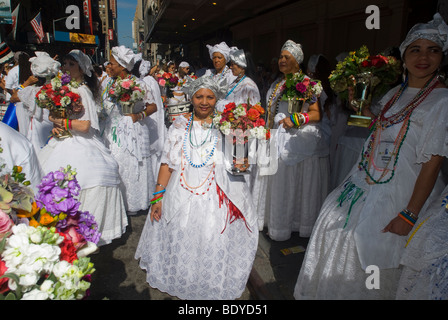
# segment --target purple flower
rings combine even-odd
[[[66,198],[70,195],[69,194],[68,190],[64,189],[60,189],[62,188],[55,186],[51,191],[51,193],[53,196],[54,201],[59,202],[65,198]]]
[[[76,199],[72,198],[68,198],[56,204],[55,205],[55,209],[56,207],[58,213],[63,212],[67,214],[67,215],[71,215],[76,214],[79,208],[80,204]]]
[[[68,182],[67,187],[71,194],[75,196],[79,195],[80,189],[81,189],[79,184],[78,184],[76,180],[72,180]]]
[[[65,179],[65,175],[64,173],[60,171],[57,171],[53,173],[53,179],[59,181],[63,181]]]
[[[61,77],[61,79],[62,85],[66,85],[66,84],[70,83],[71,79],[71,78],[69,74],[63,74]]]

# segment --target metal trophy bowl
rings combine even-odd
[[[299,113],[302,111],[305,102],[303,99],[293,98],[288,98],[288,111],[290,114]]]
[[[123,114],[130,114],[134,113],[134,104],[132,103],[120,102],[120,104],[122,111]]]
[[[371,98],[371,93],[372,87],[371,83],[373,75],[371,72],[366,72],[358,74],[355,77],[354,97],[352,101],[350,102],[353,107],[357,108],[356,114],[350,116],[347,123],[349,126],[368,127],[370,126],[372,120],[370,117],[362,116],[362,110],[366,105],[370,104]]]

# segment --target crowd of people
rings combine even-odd
[[[112,48],[110,58],[104,66],[93,66],[91,58],[78,49],[62,57],[50,57],[46,52],[35,52],[35,57],[18,51],[13,66],[5,65],[2,84],[9,107],[0,125],[4,160],[9,166],[22,165],[33,186],[47,173],[69,165],[76,170],[81,189],[80,200],[84,210],[94,215],[102,235],[100,246],[106,245],[125,234],[129,216],[144,211],[148,216],[135,254],[150,286],[183,299],[237,299],[245,289],[257,251],[259,231],[265,228],[273,241],[285,241],[295,232],[310,240],[294,291],[295,299],[448,299],[446,232],[447,189],[442,167],[447,154],[447,118],[448,90],[439,74],[448,48],[448,26],[437,13],[433,20],[413,27],[399,48],[399,59],[404,63],[403,79],[377,102],[362,111],[373,119],[370,131],[357,131],[346,125],[350,109],[331,89],[328,80],[331,71],[329,59],[320,54],[309,57],[307,66],[301,45],[289,39],[279,50],[279,56],[269,76],[258,77],[250,54],[224,42],[207,46],[213,67],[191,76],[191,65],[186,61],[168,62],[162,69],[122,45]],[[246,175],[229,174],[221,133],[214,127],[213,117],[230,103],[254,105],[260,103],[264,109],[266,128],[271,130],[276,166],[251,165]],[[69,73],[80,99],[77,103],[84,112],[74,118],[63,117],[38,106],[36,99],[43,84]],[[306,79],[321,81],[323,90],[299,112],[292,114],[283,96],[287,75],[304,74]],[[143,93],[130,107],[115,97],[119,81],[130,81]],[[372,290],[366,283],[366,268],[376,266],[380,271],[380,286]],[[178,81],[172,88],[162,87],[158,79],[168,72]],[[174,118],[167,117],[168,107],[186,104],[190,107]],[[386,149],[393,150],[390,157],[381,156]]]

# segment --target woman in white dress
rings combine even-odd
[[[213,62],[214,69],[210,69],[206,71],[205,76],[211,77],[216,81],[222,83],[225,85],[229,85],[235,80],[236,76],[233,75],[232,71],[227,64],[230,62],[230,50],[231,50],[225,42],[222,42],[213,46],[207,45],[208,51],[209,49],[210,58]]]
[[[151,162],[153,169],[153,175],[154,179],[157,178],[165,140],[167,132],[167,128],[165,124],[165,112],[159,85],[155,78],[150,75],[151,65],[150,61],[142,59],[141,54],[137,54],[136,63],[134,67],[133,74],[139,77],[147,86],[154,98],[157,107],[157,111],[148,117],[147,120],[149,129]],[[151,185],[155,185],[155,180],[151,183]]]
[[[425,210],[431,194],[438,196],[445,185],[441,180],[440,169],[444,157],[448,156],[446,121],[448,114],[448,89],[438,80],[437,71],[448,47],[447,43],[448,27],[438,13],[430,23],[417,25],[411,30],[400,48],[407,70],[407,80],[384,96],[381,102],[384,107],[373,124],[372,133],[365,143],[357,165],[352,170],[348,178],[327,197],[315,226],[297,282],[294,295],[298,299],[394,299],[401,273],[400,262],[407,239],[420,212]],[[371,270],[376,270],[371,283]]]
[[[150,286],[182,299],[210,300],[233,299],[240,297],[244,290],[253,264],[258,243],[258,234],[251,196],[243,177],[231,175],[225,170],[225,166],[230,166],[230,162],[223,158],[220,145],[220,133],[212,127],[212,118],[217,98],[221,92],[218,85],[209,77],[204,76],[193,82],[189,93],[195,111],[189,115],[177,118],[170,128],[163,156],[155,194],[152,202],[151,213],[146,222],[134,257],[140,260],[140,266],[147,271],[147,281]]]
[[[135,64],[135,55],[133,51],[123,46],[112,48],[110,62],[106,67],[111,78],[105,89],[101,98],[103,115],[102,119],[102,134],[108,147],[119,164],[119,169],[121,180],[121,188],[125,201],[127,211],[130,216],[149,209],[149,201],[154,190],[154,179],[151,160],[150,138],[148,117],[157,111],[157,106],[150,90],[147,89],[145,83],[130,74]],[[138,83],[146,92],[143,100],[136,102],[133,108],[133,113],[123,113],[122,106],[110,97],[109,90],[114,84],[118,76],[122,79],[129,77]]]
[[[448,241],[448,210],[447,206],[448,202],[448,187],[445,188],[441,195],[434,200],[427,210],[419,214],[418,224],[414,230],[410,235],[400,263],[404,266],[398,287],[396,299],[401,300],[448,300],[448,249],[446,245]]]
[[[329,147],[325,139],[321,125],[322,109],[318,102],[304,105],[302,112],[306,112],[309,118],[309,124],[303,124],[298,128],[292,123],[288,109],[288,102],[281,100],[286,75],[300,72],[300,64],[303,60],[303,53],[300,45],[288,40],[282,48],[279,60],[279,68],[283,76],[272,84],[267,96],[267,123],[269,127],[273,128],[272,137],[278,146],[278,170],[270,175],[267,182],[265,213],[270,238],[277,241],[284,241],[291,237],[292,232],[299,232],[300,237],[309,237],[323,202],[328,193],[329,177],[330,172],[329,163]]]
[[[31,65],[31,69],[33,76],[28,79],[20,90],[14,92],[13,96],[17,95],[18,99],[23,103],[23,108],[30,118],[30,124],[27,133],[27,137],[32,143],[37,155],[46,144],[50,138],[53,127],[53,123],[48,119],[49,113],[48,109],[45,109],[38,106],[36,102],[36,95],[46,80],[57,75],[60,67],[60,63],[52,59],[48,53],[44,52],[35,52],[36,57],[30,58]]]
[[[97,78],[92,74],[93,69],[91,63],[90,58],[79,50],[73,50],[63,59],[63,72],[69,72],[71,77],[82,85],[76,91],[81,97],[81,102],[85,110],[83,115],[78,120],[70,120],[72,137],[63,139],[52,138],[46,146],[38,154],[39,161],[45,174],[70,165],[77,173],[77,178],[81,188],[79,199],[81,203],[80,210],[90,212],[95,218],[98,224],[101,235],[99,246],[110,243],[124,233],[128,223],[122,194],[119,188],[120,179],[118,171],[118,165],[104,144],[99,135],[99,123],[97,113],[98,107],[93,94],[98,88]],[[48,118],[54,123],[54,132],[66,128],[66,119],[51,117]]]

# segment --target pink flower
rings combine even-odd
[[[302,94],[306,92],[307,88],[306,87],[303,83],[298,83],[296,86],[296,90],[301,93],[302,93]]]
[[[4,213],[1,209],[0,211],[0,239],[2,239],[4,235],[10,231],[13,225],[13,223],[8,214]]]
[[[163,87],[166,85],[166,80],[164,79],[160,79],[159,81],[159,85]]]
[[[121,85],[123,88],[128,89],[132,86],[132,81],[128,80],[127,81],[123,81]]]

